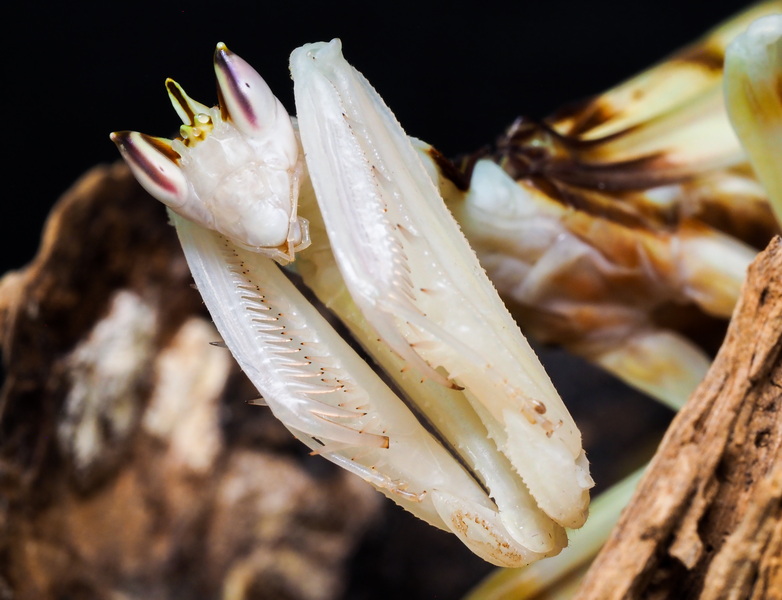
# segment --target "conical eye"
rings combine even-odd
[[[230,51],[224,44],[219,43],[215,53],[214,62],[221,107],[236,127],[246,135],[257,136],[276,122],[281,106],[262,77],[245,61]]]
[[[173,209],[183,206],[188,198],[189,186],[186,177],[177,163],[181,157],[173,150],[170,140],[149,136],[138,132],[122,131],[113,133],[109,137],[118,147],[123,157],[142,187],[154,197]]]

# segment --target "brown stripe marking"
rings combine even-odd
[[[721,49],[707,46],[695,46],[686,49],[672,58],[671,61],[678,61],[696,64],[702,66],[708,70],[713,71],[722,71],[724,64],[724,53]]]
[[[189,124],[192,125],[195,123],[195,114],[192,110],[190,105],[186,98],[183,94],[181,89],[174,80],[168,79],[166,82],[166,88],[169,94],[172,96],[188,115]]]
[[[220,69],[225,73],[228,84],[233,92],[233,96],[240,103],[240,109],[244,114],[245,118],[254,126],[258,125],[257,116],[247,96],[247,91],[250,87],[249,83],[245,82],[241,85],[233,67],[230,62],[229,58],[234,55],[227,48],[223,48],[215,53],[215,62]],[[218,84],[218,95],[220,99],[221,113],[225,113],[222,117],[230,116],[224,108],[224,99],[220,93],[220,87]]]

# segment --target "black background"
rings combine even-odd
[[[287,66],[290,50],[306,42],[342,37],[345,56],[372,81],[409,133],[430,142],[449,155],[472,151],[490,142],[519,114],[543,117],[561,104],[597,93],[658,60],[746,5],[739,0],[723,0],[707,3],[660,0],[653,2],[579,2],[556,0],[547,2],[393,3],[347,2],[190,2],[8,3],[1,16],[5,53],[2,63],[2,131],[5,149],[0,226],[2,271],[25,264],[34,254],[45,215],[58,196],[91,165],[118,159],[107,134],[112,130],[133,129],[160,136],[172,135],[179,125],[162,85],[166,76],[176,78],[194,98],[211,105],[215,100],[211,56],[216,42],[222,41],[256,67],[288,108],[293,111],[292,88]]]

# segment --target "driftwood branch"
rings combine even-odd
[[[740,303],[736,309],[724,343],[708,375],[670,427],[636,493],[609,540],[587,574],[578,594],[580,600],[683,598],[772,600],[782,598],[782,356],[782,241],[777,237],[751,266]]]

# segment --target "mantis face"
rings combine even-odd
[[[214,64],[222,105],[218,108],[210,108],[188,97],[176,82],[167,79],[166,85],[173,105],[183,122],[179,138],[170,141],[134,132],[121,132],[112,135],[139,180],[156,197],[181,216],[223,234],[237,244],[283,262],[292,260],[296,251],[309,246],[308,222],[296,215],[302,164],[291,121],[283,107],[260,76],[244,61],[221,45],[216,51]]]

